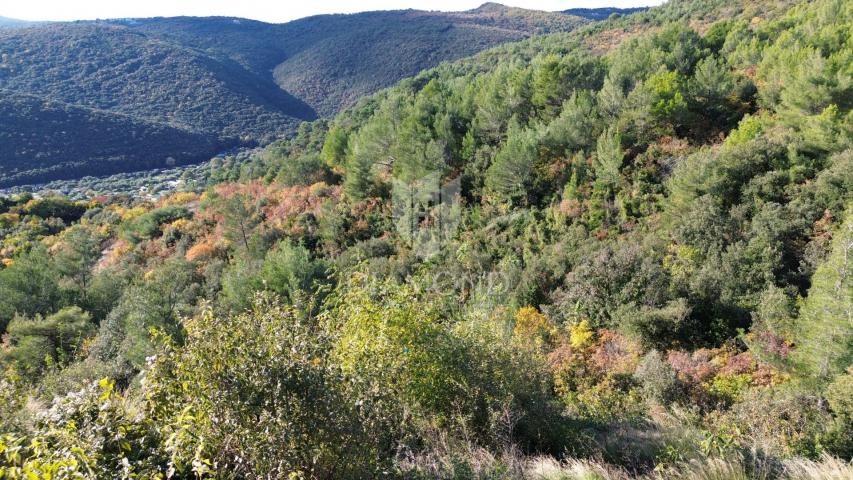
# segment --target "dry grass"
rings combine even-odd
[[[532,480],[630,480],[630,476],[622,470],[596,462],[587,460],[571,459],[561,462],[549,457],[540,457],[529,461],[524,473],[524,478]]]
[[[853,480],[853,464],[828,456],[815,461],[800,458],[778,461],[753,456],[749,458],[702,458],[683,463],[664,470],[643,475],[632,475],[626,470],[593,460],[577,459],[558,460],[548,456],[524,458],[515,450],[496,455],[482,449],[471,449],[460,454],[453,455],[435,454],[420,456],[410,459],[402,466],[407,478],[494,480],[814,480]]]
[[[653,477],[662,480],[684,480],[688,479],[697,480],[769,480],[776,477],[770,473],[769,465],[749,465],[741,459],[707,458],[693,460],[687,463],[679,465],[668,471]]]
[[[813,461],[805,459],[797,459],[786,461],[784,477],[787,480],[848,480],[853,479],[853,464],[830,456],[825,456],[819,461]]]

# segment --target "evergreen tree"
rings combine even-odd
[[[796,357],[798,365],[804,373],[823,382],[853,366],[853,208],[848,208],[845,222],[836,233],[833,241],[831,254],[815,273],[812,279],[812,285],[801,309],[799,322],[800,339]]]
[[[595,175],[598,182],[608,187],[611,192],[617,187],[620,177],[620,169],[622,165],[624,157],[621,142],[621,136],[615,128],[610,127],[598,137],[594,165]]]
[[[506,143],[496,156],[493,163],[486,172],[486,187],[492,192],[498,195],[499,199],[509,202],[519,200],[526,204],[527,195],[531,193],[528,188],[533,184],[537,157],[537,134],[531,129],[522,129],[515,120],[509,126]]]

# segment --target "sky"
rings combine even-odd
[[[475,8],[487,0],[261,0],[43,0],[1,0],[0,5],[0,16],[26,20],[56,21],[116,18],[189,15],[194,16],[234,16],[278,23],[312,15],[330,13],[353,13],[362,11],[412,8],[426,10],[458,11]],[[584,7],[588,8],[609,6],[623,7],[658,5],[664,0],[497,0],[498,3],[532,9],[553,11]]]

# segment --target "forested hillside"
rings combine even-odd
[[[312,17],[280,25],[233,18],[166,18],[96,22],[58,23],[0,31],[0,101],[12,112],[16,94],[37,97],[50,104],[96,111],[95,116],[118,114],[110,120],[116,128],[84,131],[87,146],[68,148],[62,138],[72,133],[40,108],[17,111],[14,116],[0,118],[5,127],[18,131],[27,123],[38,123],[44,129],[36,136],[12,136],[0,161],[5,171],[14,171],[14,176],[0,176],[0,186],[162,166],[178,160],[185,162],[206,160],[218,151],[237,144],[262,144],[293,133],[299,122],[335,113],[360,97],[445,61],[464,57],[504,42],[522,39],[532,34],[570,30],[583,22],[579,17],[488,5],[470,12],[451,13],[407,11],[371,12],[362,14]],[[175,132],[164,142],[139,141],[150,128]],[[101,171],[104,159],[109,160],[109,170]],[[85,122],[100,123],[95,117]]]
[[[616,15],[628,15],[639,12],[645,11],[649,7],[619,8],[606,7],[604,8],[574,8],[562,11],[564,13],[581,17],[593,20],[604,20],[615,14]]]
[[[0,186],[15,185],[34,178],[69,177],[82,177],[90,173],[105,174],[126,171],[129,162],[139,169],[149,169],[169,165],[183,164],[212,156],[229,144],[225,141],[220,141],[200,133],[195,133],[163,123],[148,122],[127,115],[62,103],[46,101],[36,96],[0,94],[0,136]],[[22,158],[30,159],[24,166],[19,162]]]
[[[229,18],[174,18],[137,20],[125,23],[135,30],[154,34],[192,47],[224,53],[252,71],[266,75],[271,69],[277,83],[313,108],[322,116],[333,115],[359,98],[442,62],[466,57],[504,42],[523,39],[533,34],[569,31],[585,22],[578,16],[508,7],[493,3],[487,3],[476,9],[463,12],[430,12],[410,10],[366,12],[357,14],[314,16],[279,25]]]
[[[0,102],[11,116],[4,116],[0,122],[15,135],[4,137],[11,142],[4,145],[3,170],[16,172],[15,176],[0,179],[4,185],[101,173],[102,159],[110,159],[111,171],[128,171],[167,165],[169,158],[196,161],[208,159],[219,150],[241,143],[264,142],[293,131],[298,121],[317,118],[312,109],[279,88],[271,78],[262,79],[229,59],[216,59],[202,52],[132,31],[124,27],[86,23],[73,23],[0,31]],[[162,142],[141,142],[150,128],[175,132]],[[57,108],[72,111],[85,122],[55,121],[53,115]],[[21,110],[15,106],[23,94],[46,105]],[[84,129],[85,123],[99,123],[110,122],[115,129]],[[28,124],[38,125],[38,132],[22,137]],[[79,145],[76,141],[75,133],[84,135],[87,144]],[[86,119],[86,112],[93,112],[93,118]]]
[[[853,173],[853,4],[844,0],[776,1],[674,0],[648,11],[497,47],[467,59],[438,66],[362,100],[333,119],[302,124],[293,138],[272,144],[250,160],[214,162],[205,186],[149,202],[122,195],[78,201],[21,194],[0,200],[0,329],[6,331],[0,351],[0,470],[9,478],[128,478],[697,479],[844,479],[853,477]]]

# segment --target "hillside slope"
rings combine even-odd
[[[179,165],[207,159],[222,149],[233,145],[210,136],[161,123],[150,122],[126,115],[53,101],[29,95],[21,95],[0,91],[0,165],[0,188],[38,179],[59,178],[78,178],[94,173],[101,175],[125,171],[129,163],[140,169],[158,168],[164,165]],[[26,159],[26,165],[23,169],[20,159]]]
[[[198,51],[118,26],[83,23],[70,23],[0,33],[1,64],[0,69],[0,88],[21,93],[30,93],[54,100],[122,113],[153,121],[167,122],[200,132],[225,137],[246,137],[258,140],[286,131],[295,121],[316,118],[311,109],[282,91],[269,79],[265,80],[226,58],[215,58]]]
[[[271,69],[276,82],[283,88],[308,104],[322,116],[329,116],[352,104],[359,98],[440,63],[468,56],[502,43],[520,40],[532,35],[572,30],[585,22],[577,16],[507,7],[493,3],[487,3],[476,9],[463,12],[431,12],[412,10],[386,11],[314,16],[278,25],[236,18],[197,18],[187,17],[135,20],[123,23],[132,29],[233,59],[251,71],[265,76]]]
[[[134,140],[131,132],[116,128],[109,129],[111,138],[86,135],[90,145],[81,150],[79,146],[53,142],[65,137],[49,130],[38,136],[41,146],[32,138],[5,147],[11,156],[4,159],[5,165],[14,165],[14,178],[0,178],[5,184],[75,177],[81,173],[97,173],[78,153],[110,151],[111,166],[128,171],[151,166],[194,150],[199,134],[207,145],[263,144],[294,132],[300,122],[335,113],[358,98],[443,61],[457,59],[504,42],[522,39],[534,33],[569,30],[583,22],[577,17],[515,9],[489,4],[471,12],[449,13],[398,11],[312,17],[280,25],[235,18],[166,18],[45,24],[23,29],[0,29],[0,90],[39,97],[47,101],[76,107],[75,116],[85,111],[100,111],[92,122],[101,123],[103,113],[125,115],[116,125],[129,125],[127,121],[159,125],[183,134],[172,137],[169,148],[154,148],[158,156],[150,157],[151,146]],[[46,129],[57,123],[37,117],[45,110],[28,109],[0,120],[11,133],[17,125],[42,122]],[[199,160],[210,154],[207,147],[193,155]],[[98,163],[99,154],[93,153],[92,163]],[[11,135],[11,141],[21,141],[21,136]],[[61,165],[77,165],[71,171]]]
[[[612,14],[623,15],[627,15],[648,10],[648,7],[619,8],[609,7],[602,8],[574,8],[566,10],[563,10],[563,13],[598,21],[608,19]]]

